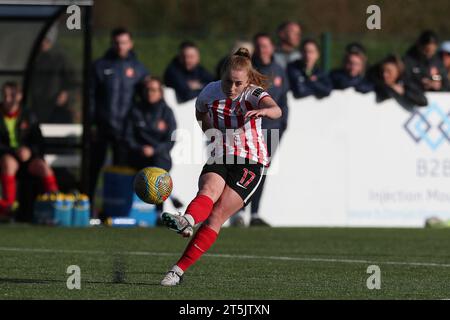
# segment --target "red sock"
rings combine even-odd
[[[209,197],[205,195],[197,195],[190,203],[187,208],[185,213],[190,215],[194,218],[195,224],[202,222],[206,220],[210,214],[213,208],[214,203],[212,199]]]
[[[11,206],[14,202],[16,199],[16,181],[15,176],[1,175],[1,181],[3,193],[3,198],[1,201],[1,205],[4,206]]]
[[[179,267],[184,271],[188,268],[200,258],[202,254],[206,252],[210,248],[217,238],[218,234],[212,229],[208,225],[203,224],[198,230],[188,245],[180,260],[175,264]]]
[[[48,175],[49,176],[45,176],[43,179],[44,188],[45,192],[55,192],[59,190],[58,185],[56,179],[57,178],[53,175]]]

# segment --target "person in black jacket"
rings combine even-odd
[[[176,129],[176,121],[172,109],[168,106],[163,98],[163,88],[160,80],[154,77],[150,77],[144,81],[143,92],[143,98],[141,102],[132,108],[127,118],[124,136],[126,140],[128,159],[127,164],[139,170],[145,167],[152,166],[156,166],[164,169],[170,171],[172,164],[170,152],[176,142],[172,139],[172,135]]]
[[[416,86],[421,87],[423,91],[446,91],[450,89],[449,81],[447,77],[447,73],[437,52],[439,41],[437,36],[433,31],[427,30],[422,33],[413,47],[408,50],[404,58],[405,70],[405,76],[408,82],[414,82]]]
[[[404,66],[401,60],[397,57],[393,55],[389,55],[379,64],[379,79],[375,89],[378,103],[388,99],[393,98],[403,107],[409,110],[416,106],[426,106],[428,102],[421,88],[414,82],[407,81],[404,76]]]
[[[180,103],[188,101],[195,98],[205,86],[205,85],[214,80],[214,78],[204,67],[200,65],[200,53],[198,48],[194,43],[186,41],[186,42],[181,43],[179,50],[179,54],[174,58],[165,71],[164,76],[164,83],[175,90],[177,99]]]
[[[0,178],[2,186],[2,198],[0,201],[0,216],[9,214],[16,199],[16,175],[19,170],[25,170],[29,173],[42,179],[45,192],[55,192],[59,190],[53,170],[47,165],[43,159],[43,140],[39,125],[37,118],[32,112],[22,109],[21,105],[22,97],[22,92],[20,86],[14,82],[6,82],[2,87],[2,101],[0,104],[1,117],[0,124]]]
[[[285,71],[278,63],[276,63],[274,57],[275,47],[269,34],[265,33],[257,33],[253,39],[253,44],[255,51],[252,59],[252,63],[256,70],[268,77],[270,84],[267,91],[282,110],[282,115],[280,118],[273,120],[266,118],[262,118],[262,128],[267,134],[266,140],[269,157],[273,158],[277,148],[287,127],[288,118],[287,92],[289,89],[289,85]],[[254,194],[250,204],[251,208],[251,213],[250,226],[268,226],[270,225],[259,216],[259,207],[265,182],[264,181]],[[241,213],[235,215],[231,220],[231,225],[240,226],[244,225],[244,220]]]
[[[68,58],[61,49],[56,46],[56,40],[57,30],[56,26],[50,29],[40,46],[40,49],[32,66],[30,77],[30,85],[28,86],[29,98],[28,106],[34,111],[40,123],[72,123],[74,119],[74,114],[73,109],[75,92],[79,87],[74,67]]]
[[[113,151],[113,164],[120,164],[118,157],[119,142],[123,131],[123,123],[132,106],[135,95],[139,90],[139,86],[143,80],[149,73],[143,64],[139,62],[133,50],[132,34],[127,30],[123,28],[117,28],[111,33],[112,46],[103,57],[94,62],[93,66],[90,93],[90,100],[93,123],[92,143],[91,148],[90,179],[90,188],[89,193],[92,203],[94,200],[95,190],[99,173],[105,161],[108,147],[111,146]]]
[[[440,57],[446,72],[448,81],[450,82],[450,41],[444,41],[441,45],[439,49],[439,55]],[[450,88],[447,88],[447,91],[450,91]]]
[[[333,84],[333,89],[343,90],[351,87],[355,89],[355,91],[362,93],[367,93],[374,90],[374,85],[366,76],[366,70],[367,58],[363,50],[355,46],[353,46],[346,52],[343,63],[343,68],[334,70],[330,74],[330,78]]]
[[[126,163],[137,170],[151,166],[162,168],[169,172],[172,166],[172,162],[170,152],[175,143],[173,135],[177,126],[173,111],[166,103],[163,97],[163,90],[161,81],[153,76],[145,79],[142,91],[143,98],[141,102],[131,109],[126,121],[124,138],[125,152],[127,160]],[[179,207],[183,205],[178,199],[172,196],[171,199],[175,207]],[[164,208],[162,204],[156,207],[160,214]]]
[[[322,98],[328,96],[331,92],[332,88],[332,84],[327,74],[320,69],[321,68],[316,65],[320,57],[320,52],[318,44],[315,40],[310,39],[304,41],[301,46],[301,50],[303,59],[294,61],[287,66],[287,73],[290,84],[290,87],[295,98],[301,98],[313,95],[317,98]]]

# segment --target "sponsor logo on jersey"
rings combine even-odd
[[[256,96],[257,97],[258,97],[265,91],[261,88],[259,88],[255,89],[252,93],[252,95]]]

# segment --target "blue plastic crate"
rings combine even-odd
[[[103,205],[104,215],[107,217],[126,217],[135,218],[140,226],[155,226],[157,218],[156,206],[144,202],[138,198],[133,189],[133,184],[136,171],[125,167],[107,167],[104,172],[103,189]]]

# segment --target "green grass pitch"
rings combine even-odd
[[[177,259],[187,244],[187,240],[164,228],[140,228],[130,229],[110,228],[70,229],[21,225],[2,225],[0,229],[0,299],[450,299],[450,230],[406,229],[307,228],[260,228],[242,229],[224,228],[212,249],[186,273],[185,280],[180,286],[172,288],[161,287],[159,283],[166,271]],[[67,290],[66,281],[69,276],[66,272],[69,265],[78,265],[81,270],[81,290]],[[381,289],[369,290],[366,285],[368,265],[379,265],[381,272]]]

